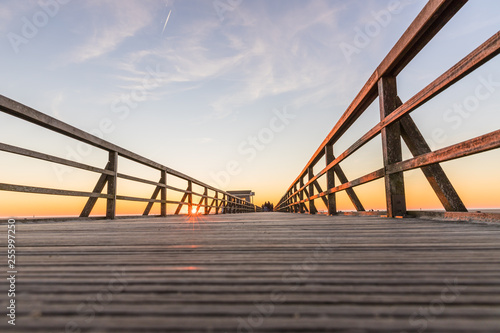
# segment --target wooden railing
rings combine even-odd
[[[322,199],[330,215],[337,214],[335,193],[345,191],[359,213],[365,210],[354,190],[356,186],[384,178],[386,199],[387,215],[393,217],[405,216],[407,213],[403,172],[418,168],[422,170],[434,191],[447,212],[462,212],[462,216],[467,210],[439,163],[482,152],[500,147],[500,129],[483,135],[433,152],[410,116],[412,112],[497,55],[500,49],[500,31],[495,34],[463,59],[407,101],[403,103],[398,96],[396,78],[405,67],[436,34],[460,9],[468,1],[462,0],[430,0],[378,67],[316,151],[297,178],[292,183],[274,210],[282,212],[308,212],[312,214],[317,212],[314,199]],[[339,164],[379,134],[381,134],[384,167],[353,180],[348,180]],[[333,146],[378,96],[379,98],[380,122],[339,155],[334,156]],[[401,137],[414,157],[403,162],[402,158]],[[317,174],[313,174],[313,168],[324,158],[325,167]],[[327,188],[323,190],[318,182],[319,177],[326,177]],[[335,173],[342,184],[335,184]]]
[[[104,168],[100,168],[74,161],[6,144],[0,142],[0,151],[11,153],[100,174],[100,178],[91,192],[74,191],[58,189],[0,183],[0,191],[8,191],[65,196],[87,197],[88,199],[79,216],[85,218],[90,216],[99,198],[106,199],[106,218],[113,220],[116,216],[116,206],[118,200],[141,202],[147,204],[143,213],[144,217],[149,215],[155,203],[160,205],[160,216],[167,216],[167,204],[176,205],[175,214],[179,214],[185,205],[188,209],[188,214],[199,213],[209,214],[254,212],[261,211],[261,208],[219,189],[213,187],[177,171],[136,154],[40,112],[0,95],[0,111],[93,146],[108,152],[109,156],[107,164]],[[119,156],[157,170],[160,178],[157,182],[121,173],[118,168],[118,160]],[[150,198],[134,197],[119,195],[117,184],[119,178],[131,181],[154,186],[155,188]],[[183,189],[168,185],[167,176],[172,176],[187,182],[187,188]],[[167,200],[167,190],[182,193],[182,197],[180,201]],[[194,184],[203,188],[203,193],[196,193],[193,189]]]

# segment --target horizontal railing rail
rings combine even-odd
[[[364,207],[354,191],[354,187],[384,178],[385,186],[387,216],[392,217],[406,216],[407,212],[403,172],[420,168],[423,172],[444,208],[448,212],[467,212],[467,209],[448,178],[439,163],[483,152],[500,147],[500,129],[433,152],[409,114],[499,54],[500,50],[500,32],[496,33],[455,65],[403,104],[398,95],[396,79],[398,75],[437,33],[461,8],[468,1],[460,0],[431,0],[425,6],[368,80],[361,90],[313,155],[276,206],[275,211],[317,214],[314,199],[321,199],[327,208],[328,214],[332,215],[337,213],[335,192],[346,191],[357,212],[365,212]],[[384,167],[353,180],[348,180],[340,166],[341,162],[363,147],[381,133]],[[381,121],[339,155],[334,155],[333,146],[378,97]],[[414,158],[402,161],[401,137],[407,146]],[[323,158],[326,165],[315,175],[313,170]],[[327,186],[324,191],[317,180],[325,176]],[[342,184],[335,185],[335,174]]]
[[[87,197],[88,199],[79,216],[84,217],[90,216],[99,198],[106,199],[106,218],[113,220],[116,216],[116,205],[119,200],[147,203],[142,216],[149,216],[154,204],[160,204],[160,216],[167,216],[167,204],[178,205],[174,214],[180,214],[183,207],[187,206],[189,214],[198,213],[202,210],[204,214],[256,212],[261,211],[261,208],[240,198],[202,182],[196,179],[113,144],[100,138],[4,96],[0,95],[0,111],[47,129],[108,152],[108,161],[104,169],[71,160],[3,143],[0,143],[0,151],[58,164],[99,174],[99,179],[91,192],[77,191],[12,184],[0,183],[0,191],[6,191],[65,196]],[[158,182],[118,172],[118,156],[159,171],[160,175]],[[145,198],[120,195],[117,188],[118,179],[122,179],[149,185],[156,186],[150,198]],[[167,176],[172,176],[187,182],[187,188],[183,189],[167,184]],[[182,193],[182,200],[167,200],[167,190]],[[193,190],[193,186],[198,186],[203,189],[203,193],[199,193]]]

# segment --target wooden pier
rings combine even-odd
[[[353,217],[276,213],[189,216],[177,216],[105,220],[75,220],[64,222],[17,222],[16,328],[9,326],[5,317],[0,323],[1,332],[353,332],[500,332],[500,225],[415,219],[392,219],[377,217]],[[1,306],[5,309],[7,300],[3,296]],[[1,289],[5,290],[6,282],[3,278]]]
[[[477,43],[477,47],[410,98],[404,101],[398,93],[398,76],[465,4],[467,0],[430,0],[373,73],[276,204],[274,213],[261,213],[262,209],[229,191],[218,188],[89,133],[0,94],[0,112],[44,129],[82,146],[99,150],[100,161],[81,161],[0,141],[0,152],[91,173],[96,177],[85,189],[69,189],[69,184],[17,182],[5,174],[0,191],[85,199],[72,220],[16,221],[16,233],[8,239],[8,222],[0,222],[3,244],[15,246],[15,266],[8,267],[7,246],[1,266],[5,274],[0,283],[3,319],[0,323],[0,332],[94,333],[161,332],[332,332],[355,333],[388,332],[396,333],[415,332],[463,333],[500,332],[500,214],[479,212],[467,207],[442,167],[442,163],[500,148],[500,128],[433,151],[411,114],[500,54],[500,31]],[[420,169],[442,205],[443,212],[412,212],[407,208],[404,173]],[[381,138],[383,166],[362,175],[351,173],[342,163],[377,138]],[[368,212],[357,194],[357,187],[379,179],[385,182],[385,213]],[[381,121],[341,150],[337,144],[343,136],[378,99]],[[142,203],[142,216],[123,218],[117,207],[124,202]],[[336,193],[345,192],[356,211],[349,216],[339,215]],[[312,115],[297,134],[297,140],[316,128],[311,125],[315,121],[326,121]],[[149,187],[149,192],[138,191],[131,194],[121,185],[123,181]],[[15,327],[9,324],[8,305],[15,299]],[[290,142],[284,154],[297,153],[297,142]],[[284,164],[268,170],[276,173],[295,166]],[[473,174],[465,174],[471,188],[478,187]],[[403,141],[413,158],[403,159]],[[356,158],[356,163],[371,165],[371,159]],[[320,203],[330,216],[318,215]],[[23,208],[30,205],[29,199],[20,199]],[[197,161],[199,170],[206,168],[205,161]],[[96,205],[99,200],[105,201],[105,211]],[[152,144],[181,144],[155,140]],[[499,193],[482,189],[484,194],[493,196]],[[125,168],[124,161],[137,167]],[[441,222],[430,218],[448,218]],[[54,199],[54,206],[63,204]]]

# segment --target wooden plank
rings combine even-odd
[[[120,178],[133,181],[142,183],[155,186],[158,187],[162,187],[166,188],[167,187],[166,185],[159,182],[156,182],[148,180],[141,178],[128,175],[120,173],[117,173],[117,177]],[[184,192],[184,190],[181,190],[179,189],[180,192]]]
[[[167,203],[167,201],[163,201],[160,199],[152,199],[136,197],[131,196],[117,195],[116,198],[116,200],[130,201],[139,202],[145,202],[153,204],[156,203]]]
[[[421,169],[446,211],[468,212],[466,208],[441,166],[438,164],[434,164],[421,168]],[[409,114],[408,114],[400,119],[401,131],[402,137],[410,151],[414,157],[431,152],[431,150],[418,128]]]
[[[387,173],[391,174],[406,171],[425,166],[452,160],[500,148],[500,129],[481,136],[447,147],[400,162],[387,167]]]
[[[201,216],[197,223],[187,216],[124,219],[117,223],[101,220],[25,223],[17,221],[16,230],[23,244],[18,256],[23,268],[16,277],[16,308],[16,329],[25,332],[63,332],[69,323],[83,332],[130,332],[161,331],[206,332],[208,326],[213,333],[248,331],[277,332],[348,332],[352,331],[407,332],[423,329],[430,332],[467,333],[497,332],[500,325],[500,233],[499,224],[440,222],[423,219],[396,220],[370,216],[360,217],[264,213],[254,214]],[[10,326],[2,320],[0,330],[7,331]],[[1,299],[0,306],[7,306],[6,299]]]
[[[404,182],[404,176],[402,172],[385,175],[385,187],[387,214],[389,217],[404,216],[406,213],[406,206]],[[391,165],[401,161],[402,159],[401,136],[400,125],[398,121],[388,126],[383,128],[381,132],[383,157],[384,165],[386,168]],[[381,121],[397,109],[398,103],[396,78],[393,76],[389,77],[382,77],[379,81],[378,87],[379,91],[380,115]]]
[[[0,191],[22,192],[26,193],[41,194],[53,195],[64,196],[91,197],[102,198],[109,198],[109,195],[105,194],[89,192],[77,191],[66,190],[47,188],[29,186],[19,185],[12,184],[0,183]]]
[[[38,152],[14,146],[2,143],[0,143],[0,151],[2,151],[28,157],[46,161],[63,165],[72,167],[103,174],[111,175],[113,173],[111,171],[95,167],[77,162]]]

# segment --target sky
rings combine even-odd
[[[277,203],[376,68],[426,3],[420,0],[387,1],[383,0],[251,0],[1,0],[0,5],[1,94],[95,135],[223,190],[251,189],[256,192],[255,203],[273,202]],[[497,57],[411,115],[434,150],[499,129],[500,120],[500,61]],[[469,2],[398,76],[398,93],[404,102],[498,31],[500,26],[500,2],[493,0],[474,0]],[[500,150],[445,163],[443,167],[468,208],[500,208]],[[0,113],[0,141],[101,167],[106,163],[106,153]],[[91,191],[99,175],[1,153],[0,182],[86,191]],[[6,192],[0,192],[0,216],[67,215],[78,214],[85,201],[81,198],[66,198]],[[380,136],[340,165],[350,180],[382,167]],[[408,209],[435,209],[441,207],[420,170],[405,173]],[[379,121],[378,99],[334,147],[338,155]],[[384,209],[383,180],[355,188],[367,209]],[[158,181],[158,172],[121,159],[119,165],[122,172]],[[119,194],[150,197],[151,187],[120,181]],[[120,203],[119,213],[140,213],[144,205]],[[345,194],[339,193],[339,210],[353,209]],[[104,202],[100,202],[95,213],[103,212]],[[182,182],[170,179],[172,185],[185,186]],[[475,98],[477,90],[483,91],[481,98]],[[405,158],[412,157],[405,148]]]

